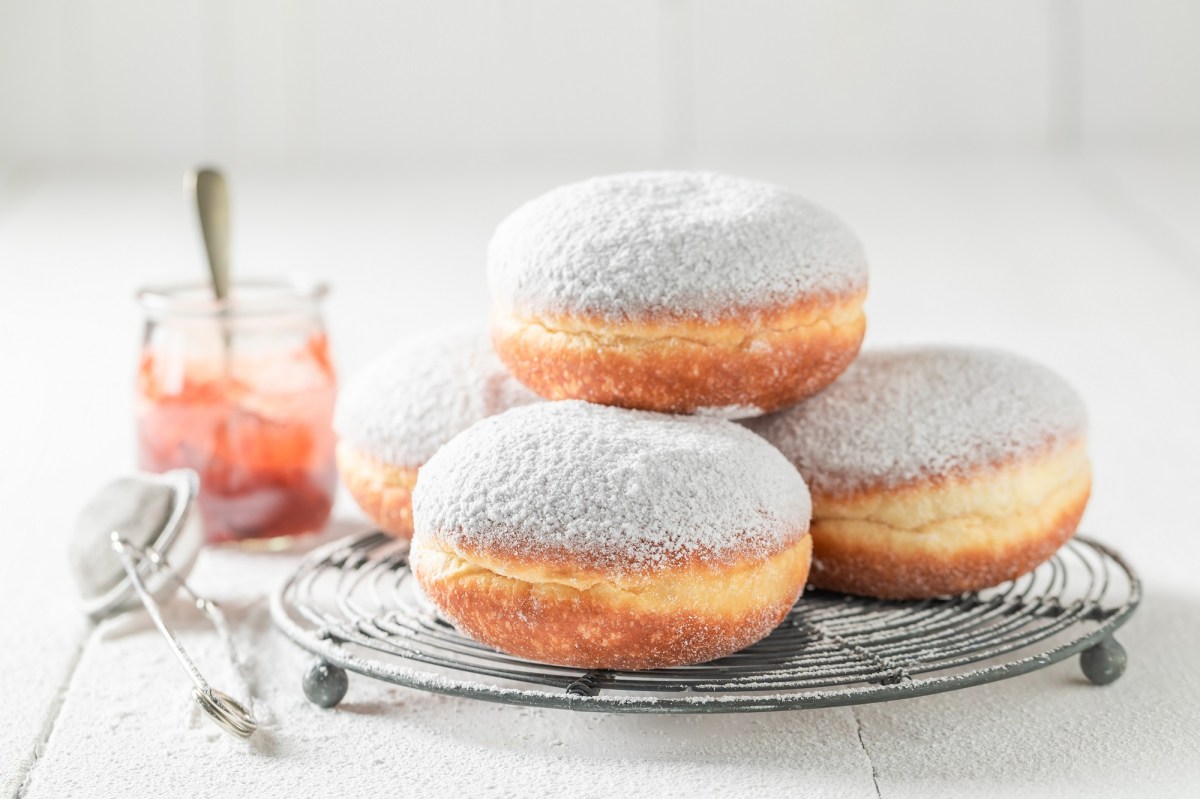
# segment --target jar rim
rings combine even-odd
[[[249,278],[231,282],[228,295],[220,301],[213,296],[211,283],[204,281],[193,281],[151,284],[141,287],[135,294],[137,302],[150,315],[159,316],[243,318],[314,311],[330,290],[328,284],[302,275],[294,275],[284,278]]]

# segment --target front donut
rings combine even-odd
[[[866,329],[862,306],[867,288],[867,263],[856,237],[838,218],[789,191],[768,184],[706,172],[648,172],[606,176],[560,187],[520,207],[499,225],[488,248],[488,272],[494,301],[493,336],[496,352],[518,379],[547,399],[580,399],[602,404],[672,413],[703,413],[731,418],[751,417],[785,407],[829,384],[855,357]]]
[[[811,559],[809,494],[799,473],[778,451],[744,428],[718,419],[671,416],[568,401],[521,407],[481,421],[450,441],[420,470],[413,498],[415,532],[410,555],[412,572],[431,601],[463,632],[497,649],[533,660],[586,669],[649,669],[704,662],[728,655],[763,638],[782,621],[803,590]]]

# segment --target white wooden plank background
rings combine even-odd
[[[1081,124],[1084,141],[1090,144],[1136,146],[1195,146],[1200,140],[1200,53],[1195,44],[1200,31],[1200,4],[1183,0],[1155,0],[1149,4],[1127,3],[1120,0],[1080,0]]]
[[[173,169],[130,174],[28,173],[0,176],[0,332],[6,369],[0,407],[0,525],[8,541],[0,565],[0,606],[6,608],[0,670],[10,684],[0,736],[0,787],[30,796],[273,793],[339,787],[351,793],[397,786],[425,793],[511,792],[579,783],[581,796],[609,794],[620,786],[664,796],[754,789],[759,795],[958,796],[969,788],[997,795],[1172,793],[1200,777],[1196,761],[1200,594],[1192,577],[1200,543],[1182,505],[1197,485],[1200,387],[1193,351],[1200,334],[1197,222],[1200,158],[1098,157],[1083,158],[858,158],[830,161],[715,160],[714,166],[791,185],[839,211],[861,234],[872,262],[869,343],[950,340],[1004,345],[1029,353],[1065,372],[1089,401],[1097,488],[1084,527],[1119,546],[1145,573],[1149,598],[1122,638],[1131,651],[1130,673],[1102,690],[1081,683],[1073,662],[1003,684],[951,695],[858,709],[726,719],[629,719],[532,712],[433,698],[354,680],[348,707],[331,715],[305,705],[296,681],[306,659],[269,630],[263,596],[292,564],[289,557],[217,551],[201,559],[196,582],[229,606],[245,646],[255,653],[257,687],[272,729],[249,752],[223,739],[188,709],[185,679],[153,631],[136,621],[88,638],[73,604],[62,553],[73,513],[100,481],[132,464],[131,387],[139,321],[130,293],[141,281],[203,274],[196,238]],[[299,268],[335,282],[329,317],[338,364],[347,375],[396,338],[426,326],[484,314],[483,248],[494,222],[516,203],[558,182],[612,166],[599,157],[584,166],[452,174],[235,174],[235,268],[258,275]],[[209,653],[212,641],[193,625],[194,646]]]
[[[972,147],[1031,147],[1045,144],[1050,124],[1051,40],[1046,3],[1035,0],[986,5],[945,1],[894,4],[865,0],[794,3],[787,0],[755,0],[736,4],[712,0],[692,5],[692,65],[697,151],[703,156],[766,150],[788,158],[813,150],[940,150]]]
[[[587,2],[461,0],[439,3],[308,0],[241,3],[230,0],[6,0],[0,4],[0,162],[160,164],[215,159],[243,167],[290,163],[497,164],[514,160],[564,162],[606,153],[632,163],[705,161],[749,150],[791,158],[824,151],[943,152],[949,149],[1075,148],[1081,145],[1195,145],[1200,139],[1200,47],[1200,6],[1188,0],[1021,0],[1005,3],[946,0],[752,0],[736,3],[690,0]]]

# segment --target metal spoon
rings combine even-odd
[[[233,339],[228,320],[228,306],[225,300],[228,296],[230,276],[230,254],[229,237],[230,219],[228,189],[224,175],[215,168],[204,167],[188,173],[185,179],[185,191],[194,196],[203,240],[205,247],[214,297],[217,301],[223,348],[223,371],[227,378],[231,372]]]
[[[188,174],[186,186],[194,196],[209,266],[214,296],[219,301],[223,301],[228,295],[230,267],[229,233],[230,221],[227,183],[221,172],[212,168],[201,168]]]

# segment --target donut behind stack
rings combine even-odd
[[[810,562],[809,501],[802,478],[779,452],[746,430],[723,420],[659,415],[570,401],[521,407],[479,422],[444,446],[421,470],[412,502],[416,529],[409,558],[414,576],[431,601],[464,632],[490,646],[530,659],[586,669],[645,669],[708,661],[732,653],[764,637],[785,617],[803,589]]]
[[[350,493],[373,522],[392,535],[409,539],[412,534],[411,493],[419,468],[446,442],[479,420],[516,406],[536,402],[540,399],[510,376],[493,352],[486,333],[477,327],[436,331],[404,342],[357,373],[340,394],[333,425],[339,438],[337,457],[339,472]]]
[[[862,249],[851,231],[832,214],[781,188],[748,180],[703,172],[648,172],[608,176],[560,187],[520,207],[499,225],[488,248],[488,271],[494,300],[493,333],[497,352],[516,377],[547,399],[582,399],[597,403],[676,413],[702,412],[736,419],[783,408],[827,385],[852,361],[863,338],[867,269]]]
[[[997,351],[933,347],[865,352],[832,387],[790,409],[745,423],[781,450],[802,472],[812,492],[814,555],[811,583],[821,588],[891,599],[923,598],[982,589],[1019,576],[1047,559],[1074,533],[1089,496],[1091,481],[1083,403],[1069,385],[1049,369],[1017,356]]]

